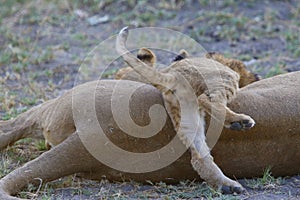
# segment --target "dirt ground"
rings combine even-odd
[[[284,73],[300,70],[300,1],[294,0],[251,0],[245,1],[223,0],[202,0],[142,1],[130,0],[126,1],[96,0],[51,1],[41,0],[1,0],[0,17],[0,119],[5,120],[15,116],[35,105],[58,96],[81,81],[92,80],[98,78],[112,78],[117,68],[122,66],[119,61],[114,62],[107,68],[99,63],[99,57],[88,57],[98,44],[117,33],[123,26],[140,27],[162,27],[181,32],[192,38],[200,44],[208,51],[215,51],[223,53],[227,56],[243,60],[249,69],[265,78]],[[163,183],[151,183],[144,185],[132,182],[114,183],[82,180],[72,176],[49,183],[37,188],[30,186],[18,195],[22,197],[44,199],[175,199],[300,199],[300,176],[286,177],[273,177],[270,169],[263,173],[262,177],[239,181],[246,187],[247,191],[244,195],[223,195],[210,189],[203,183],[197,183],[185,181],[177,185],[167,185]],[[37,156],[45,150],[42,141],[23,140],[14,146],[1,153],[0,178],[25,162]],[[158,61],[165,64],[169,63],[173,55],[155,49],[158,56]],[[105,68],[104,73],[84,73],[84,66],[97,66],[96,70]],[[92,20],[94,15],[99,22]]]

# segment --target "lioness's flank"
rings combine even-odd
[[[90,101],[97,100],[96,109],[99,120],[102,124],[106,135],[117,145],[131,152],[150,152],[169,143],[175,134],[171,121],[169,117],[162,130],[150,140],[141,140],[131,137],[122,131],[114,121],[111,111],[111,96],[116,84],[120,85],[123,92],[129,92],[131,86],[138,87],[131,100],[130,112],[133,120],[139,122],[140,125],[147,125],[149,121],[149,108],[155,104],[164,104],[160,92],[152,86],[130,81],[103,81],[97,82],[91,82],[77,86],[60,97],[46,102],[33,108],[11,121],[19,130],[24,128],[40,137],[47,124],[53,124],[58,129],[51,129],[50,135],[54,138],[60,137],[63,132],[67,138],[61,143],[30,162],[6,175],[0,181],[0,199],[18,199],[11,196],[30,183],[39,185],[41,179],[44,183],[75,173],[88,179],[102,180],[104,175],[107,179],[116,181],[133,180],[144,182],[148,180],[155,182],[163,181],[168,182],[179,182],[186,179],[193,180],[200,177],[194,172],[190,162],[190,155],[188,151],[172,164],[160,170],[139,174],[121,172],[108,167],[97,160],[85,148],[76,130],[83,130],[88,122],[87,112],[82,114],[78,122],[74,123],[72,111],[72,90],[77,92],[80,104],[76,105],[73,109],[83,110],[90,106]],[[226,175],[237,178],[242,178],[262,176],[263,172],[266,167],[272,166],[272,175],[277,176],[288,176],[300,174],[300,131],[299,127],[300,121],[299,98],[300,72],[294,72],[259,81],[241,89],[229,106],[233,111],[249,114],[255,118],[257,123],[253,128],[244,133],[224,129],[218,142],[212,150],[215,162],[221,167]],[[0,125],[0,141],[7,137],[14,141],[15,137],[20,137],[20,133],[11,131],[13,127],[2,121]],[[93,141],[95,146],[99,146],[99,141]],[[66,119],[73,123],[66,123]],[[83,133],[91,136],[89,132]]]

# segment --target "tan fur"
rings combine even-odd
[[[300,131],[299,127],[300,121],[299,98],[300,72],[295,72],[274,77],[257,82],[241,89],[229,105],[232,109],[238,112],[251,114],[256,120],[256,126],[244,133],[224,129],[218,142],[213,149],[214,160],[223,169],[225,173],[231,177],[241,178],[262,176],[264,169],[271,166],[272,174],[276,176],[288,176],[300,174]],[[192,180],[200,178],[193,170],[190,163],[191,155],[187,152],[172,164],[158,171],[140,174],[125,173],[109,168],[98,161],[85,149],[76,131],[72,135],[72,130],[76,125],[76,130],[83,129],[87,116],[82,114],[82,124],[67,123],[73,121],[72,106],[72,94],[71,90],[55,100],[48,101],[31,109],[23,114],[19,115],[16,119],[0,123],[0,142],[4,141],[3,138],[10,138],[12,143],[19,137],[23,137],[20,130],[28,130],[23,132],[32,137],[40,137],[47,124],[54,124],[64,131],[52,132],[53,138],[62,133],[69,137],[61,143],[42,155],[10,173],[0,180],[0,199],[17,199],[11,196],[29,183],[40,184],[40,179],[45,183],[70,174],[79,173],[85,178],[101,180],[105,176],[110,180],[121,181],[128,180],[160,182],[179,182],[187,179]],[[73,89],[77,91],[82,104],[76,106],[85,107],[89,102],[88,97],[95,96],[101,103],[96,104],[96,110],[102,118],[105,133],[116,145],[133,152],[148,152],[153,151],[153,146],[159,149],[170,141],[174,137],[175,133],[169,117],[164,128],[152,140],[142,140],[134,139],[121,131],[114,121],[111,112],[111,95],[117,81],[102,81],[100,82],[91,82],[78,86]],[[128,91],[130,86],[135,85],[140,88],[132,98],[133,106],[129,107],[133,120],[145,125],[149,123],[148,108],[155,104],[164,104],[160,92],[151,86],[136,82],[122,81],[121,86],[124,92]],[[99,83],[102,87],[97,90],[94,89]],[[116,132],[111,132],[112,128]],[[201,164],[206,164],[205,160]]]
[[[225,58],[222,54],[211,52],[206,54],[206,58],[212,59],[228,67],[238,73],[240,77],[239,84],[239,88],[244,87],[249,84],[262,79],[257,75],[252,73],[247,70],[245,65],[240,61],[235,59]],[[132,67],[127,67],[119,70],[117,73],[115,78],[118,80],[120,79],[127,80],[139,81],[140,82],[149,83],[148,81],[135,71],[134,71]],[[137,57],[143,58],[139,55],[147,54],[148,62],[144,59],[140,60],[152,67],[155,66],[156,58],[155,54],[150,50],[143,47],[138,53]],[[238,121],[238,118],[242,117],[242,118],[247,116],[240,114],[238,115],[227,109],[226,110],[227,116],[225,126],[230,126],[230,123],[234,121]],[[205,106],[206,111],[211,115],[211,105],[206,103],[209,102],[208,96],[202,95],[199,99],[199,103]],[[182,49],[174,60],[176,62],[190,57],[189,53],[186,50]],[[216,115],[220,115],[223,110],[216,110],[217,107],[213,107],[216,111]]]
[[[239,83],[239,87],[241,88],[253,82],[261,80],[260,76],[249,71],[247,69],[244,63],[238,60],[224,57],[221,53],[210,52],[206,54],[206,58],[212,59],[230,68],[239,74],[240,78]],[[134,71],[131,67],[124,67],[126,68],[122,68],[115,74],[115,79],[120,80],[120,79],[127,80],[141,81],[144,82],[140,75]],[[141,55],[146,54],[147,54],[149,58],[153,57],[153,59],[148,61],[144,59],[140,60],[151,66],[155,66],[156,58],[155,54],[150,50],[146,48],[142,48],[138,53],[138,58],[140,53]],[[181,49],[179,53],[174,60],[175,62],[190,57],[189,53],[185,50]],[[140,51],[143,49],[145,51]]]
[[[251,128],[255,123],[251,117],[243,114],[238,114],[230,110],[226,105],[229,102],[235,97],[238,88],[239,76],[236,72],[214,60],[205,58],[185,58],[171,64],[168,68],[158,71],[137,59],[126,49],[125,45],[128,35],[128,28],[124,28],[120,32],[117,39],[116,47],[119,54],[123,56],[124,60],[136,71],[148,80],[162,92],[166,108],[170,116],[176,131],[184,145],[191,150],[192,157],[191,162],[193,167],[201,177],[213,187],[220,189],[224,186],[230,187],[232,191],[241,192],[245,189],[237,182],[226,177],[214,162],[212,157],[209,153],[209,149],[205,141],[204,124],[204,110],[215,118],[221,121],[220,116],[225,115],[225,120],[224,127],[242,130]],[[193,94],[189,93],[189,85],[193,93],[198,97],[199,113],[192,117],[188,116],[183,116],[180,110],[183,103],[189,107],[193,106],[192,98]],[[196,134],[195,139],[191,138],[190,131],[197,126],[201,127]],[[192,121],[186,128],[183,120]],[[195,121],[199,124],[193,124],[193,118],[197,118]],[[190,112],[198,112],[195,110],[190,110]],[[181,100],[181,105],[177,100]]]
[[[130,67],[127,67],[119,69],[115,75],[115,79],[117,80],[124,79],[129,80],[138,81],[142,80],[142,77]],[[155,68],[156,60],[156,56],[150,49],[144,48],[140,48],[137,54],[137,56],[140,60],[148,65],[148,66],[153,67]]]
[[[300,119],[297,101],[299,98],[299,73],[294,73],[264,81],[255,85],[245,88],[245,90],[238,93],[238,98],[231,103],[232,107],[241,112],[248,112],[255,116],[258,123],[256,127],[250,130],[251,135],[255,134],[258,139],[249,141],[245,135],[236,134],[231,138],[232,133],[227,131],[223,139],[221,138],[221,148],[217,145],[215,149],[219,152],[217,158],[226,167],[226,171],[232,171],[228,174],[236,175],[237,177],[256,176],[260,174],[263,168],[269,166],[270,161],[274,167],[278,166],[278,169],[272,174],[283,175],[289,175],[299,173],[298,167],[300,163],[298,161],[299,155],[292,152],[300,152],[300,142],[298,124]],[[29,182],[37,183],[35,178],[40,178],[45,182],[70,174],[80,172],[90,172],[85,175],[89,178],[101,179],[103,174],[107,174],[111,179],[118,180],[125,178],[117,173],[98,162],[88,153],[82,145],[75,130],[81,127],[75,127],[73,120],[71,98],[71,91],[61,97],[47,102],[30,110],[14,119],[9,121],[0,122],[0,148],[4,143],[11,144],[18,139],[29,136],[36,137],[42,137],[41,130],[45,135],[54,136],[49,141],[54,145],[59,143],[66,139],[62,144],[46,153],[37,159],[14,171],[7,176],[0,180],[0,199],[14,199],[7,194],[15,194],[18,190]],[[178,181],[188,177],[193,179],[194,175],[191,171],[187,164],[189,156],[185,154],[186,159],[166,168],[161,172],[136,176],[132,174],[127,174],[127,176],[137,180],[165,180],[162,178],[176,177]],[[94,89],[92,82],[80,86],[82,93],[82,105],[85,105],[85,100],[89,93],[93,95]],[[249,159],[253,155],[251,152],[254,148],[259,152],[265,150],[266,140],[268,144],[277,144],[281,146],[272,148],[267,152],[270,154],[262,153],[254,154],[261,158],[258,165],[257,158]],[[198,165],[205,165],[210,162],[211,156],[204,159],[197,159],[197,154],[192,157],[192,162]],[[152,94],[154,98],[160,98],[160,94],[150,89],[145,88],[145,92],[138,95],[140,99],[147,94]],[[279,104],[276,102],[284,96],[289,99],[289,104]],[[114,82],[105,82],[104,84],[107,88]],[[104,95],[101,90],[95,94],[100,97]],[[173,132],[171,126],[167,125],[169,127],[165,131]],[[279,159],[283,156],[290,159],[284,161]],[[283,117],[282,113],[289,113],[288,118]],[[269,110],[263,109],[270,106],[274,109]],[[238,137],[238,142],[230,144]],[[248,162],[255,162],[255,165],[249,165]],[[108,110],[99,110],[106,114]],[[217,176],[213,182],[219,182]],[[124,83],[124,90],[129,86]],[[146,145],[145,143],[140,143],[140,147]],[[279,149],[285,150],[288,149],[291,151],[279,151]],[[286,134],[285,130],[289,130],[289,134]],[[136,102],[145,102],[145,99]],[[171,166],[175,167],[178,171],[174,170]],[[159,144],[163,139],[158,139]],[[129,144],[129,149],[134,147]],[[286,167],[282,172],[282,166]],[[108,114],[107,118],[112,118]],[[276,151],[272,154],[272,149]],[[228,159],[231,155],[233,159]],[[62,138],[58,140],[54,138]],[[276,153],[276,157],[272,156]],[[270,137],[270,134],[275,135]],[[147,100],[151,101],[148,97]]]
[[[22,114],[15,119],[0,122],[0,129],[2,133],[0,143],[0,149],[12,144],[19,139],[26,137],[40,138],[44,136],[48,144],[55,146],[63,141],[73,133],[74,133],[76,129],[73,120],[71,116],[71,106],[70,99],[64,97],[65,95],[59,98],[60,102],[56,99],[49,101]],[[141,49],[138,54],[139,55],[147,54],[151,56],[142,58],[142,61],[153,67],[154,67],[156,58],[154,54],[150,50],[146,49]],[[180,54],[183,57],[187,59],[188,55],[186,51],[181,51]],[[132,76],[137,80],[141,79],[140,77]],[[171,102],[175,98],[170,98]]]
[[[238,60],[230,58],[227,58],[225,57],[221,54],[213,52],[211,52],[206,54],[206,57],[217,61],[224,65],[229,67],[240,75],[239,86],[240,88],[252,83],[261,79],[257,74],[254,74],[248,71],[244,63]]]

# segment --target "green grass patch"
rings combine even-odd
[[[295,58],[299,57],[300,55],[300,35],[298,31],[294,30],[287,30],[284,34],[284,35],[286,42],[286,46],[287,48]],[[298,30],[300,30],[300,27],[298,27]]]
[[[0,24],[1,24],[4,18],[9,17],[17,12],[24,7],[25,4],[31,2],[31,0],[1,0],[0,13]]]
[[[247,186],[253,189],[271,188],[273,188],[284,183],[284,179],[280,177],[278,178],[273,177],[272,175],[271,168],[269,167],[267,168],[266,168],[262,177],[260,178],[255,179],[247,180],[246,181]]]

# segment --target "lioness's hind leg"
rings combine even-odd
[[[29,183],[36,185],[40,184],[40,180],[44,183],[65,176],[76,173],[84,172],[88,173],[89,169],[93,169],[93,164],[94,162],[91,156],[85,148],[80,139],[79,135],[76,132],[73,134],[63,142],[35,159],[16,169],[0,179],[0,200],[13,199],[18,199],[10,196],[15,195],[18,191],[24,187]]]
[[[246,130],[251,128],[255,125],[255,121],[249,116],[244,114],[239,114],[234,112],[230,109],[227,106],[225,101],[221,102],[212,102],[206,94],[203,94],[198,97],[198,104],[211,116],[219,120],[220,120],[221,117],[225,115],[225,117],[224,126],[233,130]]]

